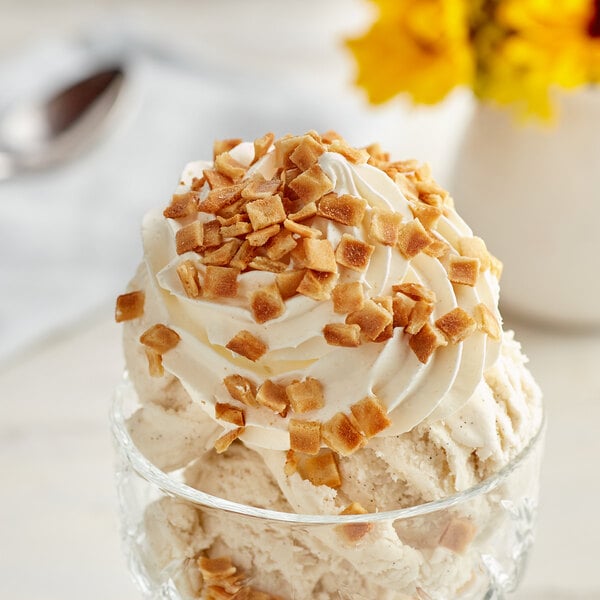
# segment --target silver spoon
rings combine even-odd
[[[43,169],[59,164],[75,157],[94,139],[114,107],[123,87],[125,72],[121,66],[104,67],[77,81],[50,97],[38,103],[21,104],[0,113],[0,181],[25,172]]]

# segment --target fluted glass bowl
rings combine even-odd
[[[116,478],[120,504],[123,540],[131,572],[145,599],[265,600],[487,600],[507,598],[519,585],[533,540],[544,429],[543,425],[527,447],[495,476],[466,491],[441,500],[398,510],[360,515],[302,515],[261,509],[224,500],[183,484],[182,472],[164,473],[148,461],[135,446],[126,428],[126,419],[139,405],[131,384],[126,381],[118,387],[110,416],[117,454]],[[225,558],[224,563],[212,563],[205,558]],[[221,575],[213,569],[224,565],[228,570]],[[203,578],[199,564],[206,570]]]

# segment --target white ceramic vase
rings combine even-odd
[[[555,124],[518,123],[510,111],[483,104],[477,106],[468,125],[457,156],[451,188],[459,210],[478,235],[485,239],[490,250],[504,262],[505,268],[501,283],[503,308],[509,313],[563,327],[600,329],[600,89],[589,88],[577,92],[561,95],[557,100],[558,115]]]

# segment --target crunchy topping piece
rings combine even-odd
[[[374,525],[373,523],[363,523],[358,522],[354,523],[349,523],[338,526],[337,530],[346,541],[352,544],[359,542],[363,538],[373,529]],[[357,502],[353,502],[340,513],[342,515],[357,515],[368,514],[368,511]]]
[[[242,330],[237,334],[226,344],[226,348],[252,361],[255,361],[261,358],[268,350],[268,346],[262,341],[246,330]]]
[[[266,154],[271,146],[276,136],[270,132],[265,134],[265,135],[254,140],[254,157],[252,163],[253,164],[256,162]]]
[[[194,264],[191,260],[186,260],[177,266],[176,271],[187,296],[191,298],[199,298],[201,291],[201,289],[199,281],[198,272]]]
[[[164,209],[163,214],[166,218],[178,219],[197,214],[199,196],[197,192],[191,191],[186,193],[173,195],[170,205]]]
[[[190,188],[193,191],[200,191],[206,182],[206,178],[204,177],[198,178],[193,176]]]
[[[367,162],[369,155],[365,149],[358,149],[350,146],[346,141],[341,138],[337,138],[332,140],[328,146],[327,150],[331,152],[336,152],[344,156],[349,161],[355,164],[361,164]]]
[[[225,238],[236,237],[245,235],[253,231],[252,225],[250,223],[243,221],[237,221],[235,223],[221,227],[220,232],[221,236]]]
[[[358,226],[362,222],[366,209],[367,204],[365,200],[361,198],[348,195],[343,195],[339,196],[334,193],[329,193],[321,198],[318,205],[318,215],[349,226]]]
[[[234,268],[208,265],[206,269],[204,277],[204,286],[203,295],[207,298],[233,298],[237,296],[238,292],[238,279],[239,271]]]
[[[321,138],[324,144],[330,144],[335,140],[343,140],[343,138],[339,133],[334,130],[329,130],[319,135]]]
[[[255,231],[263,229],[271,225],[281,223],[286,219],[286,213],[279,195],[275,195],[264,198],[262,198],[246,203],[246,209],[252,226]]]
[[[490,270],[493,275],[499,280],[501,277],[503,269],[503,264],[496,256],[489,254],[490,264]]]
[[[325,151],[325,149],[323,145],[313,137],[309,135],[303,135],[300,142],[289,156],[290,161],[303,171],[307,170],[314,165],[315,165],[318,159]]]
[[[219,246],[223,243],[223,239],[220,232],[221,227],[219,221],[215,219],[204,223],[203,226],[203,239],[202,248],[204,249]]]
[[[292,409],[297,414],[301,414],[322,408],[325,403],[322,384],[315,378],[308,377],[303,382],[296,381],[286,386],[286,394]]]
[[[463,554],[475,536],[477,531],[476,527],[471,520],[465,518],[453,517],[450,521],[441,536],[439,541],[439,545],[447,548],[456,553]]]
[[[394,212],[376,209],[372,211],[369,230],[369,235],[371,239],[378,243],[389,246],[395,246],[398,241],[402,219],[402,215]]]
[[[250,297],[250,305],[255,321],[261,324],[267,321],[275,319],[282,315],[285,311],[285,305],[283,301],[277,285],[273,284],[259,289],[252,293]]]
[[[434,238],[430,246],[429,246],[423,250],[424,253],[435,258],[441,259],[446,255],[450,254],[450,246],[445,242],[441,240]]]
[[[460,307],[456,307],[435,321],[436,326],[445,336],[448,341],[453,344],[457,344],[465,339],[475,331],[477,325],[474,319]]]
[[[397,294],[392,299],[393,327],[406,327],[408,324],[410,315],[415,305],[415,301],[403,294]]]
[[[219,247],[204,254],[202,260],[203,264],[208,265],[227,266],[236,254],[242,242],[237,239],[232,239]]]
[[[385,309],[390,315],[390,320],[384,329],[373,341],[378,343],[383,342],[389,339],[393,336],[393,300],[391,296],[383,296],[381,297],[376,297],[372,298],[373,302]]]
[[[289,219],[286,219],[283,224],[285,229],[289,230],[292,233],[297,234],[304,238],[319,238],[322,236],[322,232],[318,230],[296,222]]]
[[[338,269],[333,248],[328,240],[319,240],[311,238],[303,238],[301,242],[304,252],[304,266],[315,271],[331,273],[336,273]]]
[[[422,300],[431,303],[435,303],[437,299],[435,292],[427,288],[420,284],[412,282],[406,282],[404,283],[392,285],[393,292],[402,294],[416,301]]]
[[[152,377],[162,377],[164,374],[164,369],[162,363],[162,355],[157,352],[151,348],[147,347],[144,347],[146,358],[147,358],[149,375]]]
[[[261,247],[265,245],[268,241],[271,238],[278,234],[280,230],[280,225],[274,224],[259,230],[255,231],[247,236],[246,239],[251,246],[256,247]]]
[[[350,409],[355,420],[362,433],[369,439],[390,426],[392,422],[387,415],[387,409],[377,397],[369,396],[351,406]]]
[[[256,399],[259,404],[283,416],[286,415],[289,407],[289,403],[286,391],[286,387],[267,379],[260,387],[257,392]]]
[[[144,311],[145,295],[144,291],[135,291],[120,295],[117,297],[115,309],[115,322],[121,322],[130,320],[141,317]]]
[[[208,170],[203,170],[203,177],[208,184],[211,190],[223,187],[231,186],[233,184],[232,180],[214,169]]]
[[[224,206],[218,210],[216,214],[224,218],[231,218],[237,215],[246,214],[242,211],[245,211],[245,205],[248,201],[244,198],[240,197],[233,202]]]
[[[399,173],[394,174],[394,181],[404,196],[409,200],[418,201],[418,194],[415,183],[408,178],[405,174]]]
[[[468,285],[472,287],[475,286],[480,269],[480,261],[475,258],[470,258],[454,255],[450,255],[447,260],[445,265],[449,278],[452,283]]]
[[[458,240],[458,249],[460,254],[465,257],[478,259],[480,263],[480,271],[482,272],[490,268],[491,263],[490,260],[490,256],[484,241],[480,238],[476,236],[471,237],[463,237]]]
[[[250,243],[245,239],[233,259],[229,262],[230,266],[241,271],[247,268],[249,264],[255,256],[256,252],[256,248],[250,245]]]
[[[251,260],[248,266],[256,270],[267,271],[269,272],[280,273],[286,270],[288,265],[284,262],[276,261],[264,256],[257,256]]]
[[[212,189],[204,200],[200,202],[198,209],[202,212],[213,214],[220,212],[224,208],[232,204],[241,198],[241,192],[244,186],[240,183]]]
[[[223,152],[217,156],[214,161],[214,165],[215,169],[224,175],[232,179],[234,182],[244,177],[247,169],[231,156],[229,152]]]
[[[309,481],[316,486],[324,485],[335,489],[340,487],[342,483],[341,477],[336,459],[334,453],[329,450],[322,450],[317,456],[304,456],[297,462],[297,470],[301,478]]]
[[[420,221],[426,230],[435,229],[443,213],[440,208],[421,203],[411,203],[410,207],[414,217]]]
[[[302,279],[297,287],[297,292],[303,295],[311,298],[315,300],[326,300],[330,298],[332,290],[337,280],[338,275],[334,273],[329,273],[310,270],[306,270]]]
[[[289,186],[301,199],[307,203],[311,202],[315,202],[320,199],[323,195],[333,190],[333,184],[318,165],[314,165],[299,175],[290,182]]]
[[[301,452],[310,455],[318,455],[321,445],[321,423],[317,421],[307,421],[292,419],[289,422],[290,450]]]
[[[260,173],[256,173],[249,181],[243,189],[241,193],[242,198],[252,200],[264,198],[267,198],[277,193],[281,182],[277,176],[270,180],[266,180]]]
[[[432,203],[432,197],[437,196],[443,203],[449,195],[448,192],[431,179],[431,176],[429,172],[427,179],[420,180],[416,182],[417,191],[421,200],[427,203]]]
[[[230,600],[283,600],[282,596],[274,595],[270,594],[256,589],[252,587],[244,587]]]
[[[364,302],[364,296],[362,283],[358,281],[351,281],[353,282],[339,283],[332,291],[332,297],[334,312],[338,314],[347,314],[362,309]]]
[[[343,234],[342,238],[335,251],[335,257],[338,263],[355,271],[362,272],[367,268],[371,256],[375,247],[360,240],[348,234]]]
[[[285,300],[295,295],[299,286],[305,275],[306,271],[304,270],[290,270],[292,271],[287,271],[277,274],[276,279],[276,284],[283,299]]]
[[[502,333],[502,329],[496,317],[486,304],[480,303],[474,307],[474,316],[478,328],[490,336],[489,337],[496,341],[500,340]]]
[[[411,337],[409,341],[409,345],[421,363],[426,364],[431,356],[438,347],[446,346],[447,342],[443,335],[436,329],[426,322],[419,332]]]
[[[178,256],[189,251],[199,251],[203,244],[203,228],[202,223],[198,221],[195,221],[183,227],[176,232],[176,249]]]
[[[323,441],[328,447],[342,456],[349,456],[364,445],[366,441],[364,436],[344,413],[339,412],[328,421],[322,425],[321,432],[321,436]]]
[[[346,324],[358,324],[363,334],[373,342],[386,328],[393,320],[392,316],[387,310],[370,299],[366,299],[362,308],[349,314],[346,319]]]
[[[214,159],[224,152],[228,152],[234,148],[238,145],[244,141],[239,138],[230,138],[232,139],[215,140],[213,144],[213,159]]]
[[[290,232],[284,229],[270,239],[265,248],[265,251],[268,257],[273,260],[278,260],[291,252],[296,247],[297,243]]]
[[[200,557],[197,563],[203,577],[206,581],[221,580],[229,577],[235,574],[237,570],[229,557],[212,558]]]
[[[284,474],[289,477],[294,473],[297,472],[298,464],[298,455],[291,449],[286,452],[286,460],[284,466]]]
[[[361,342],[360,335],[361,330],[358,324],[333,323],[324,325],[323,334],[327,343],[334,346],[349,347],[355,347],[359,346]]]
[[[140,337],[140,342],[144,345],[155,351],[161,355],[175,347],[181,339],[178,333],[163,324],[155,324],[144,332]]]
[[[231,423],[239,427],[243,427],[245,424],[245,418],[243,410],[230,404],[224,403],[215,403],[215,418],[224,421]]]
[[[256,388],[253,382],[238,374],[235,374],[224,377],[223,383],[232,398],[250,407],[257,407],[258,405],[256,399]]]
[[[296,148],[302,141],[302,136],[297,136],[287,135],[274,141],[275,151],[276,164],[287,168],[293,165],[296,166],[292,162],[290,158],[291,155]]]
[[[370,159],[374,159],[376,161],[386,162],[390,160],[390,154],[384,151],[379,143],[375,142],[366,147],[365,149],[370,156],[369,163],[372,164]]]
[[[317,214],[317,206],[315,202],[309,202],[302,207],[299,211],[292,213],[288,214],[288,219],[296,222],[305,220],[314,216]]]
[[[217,453],[221,454],[226,451],[229,447],[235,440],[241,436],[244,431],[245,427],[239,427],[227,432],[216,440],[214,443],[214,447]]]
[[[405,328],[405,332],[409,334],[414,334],[418,333],[428,320],[433,312],[434,308],[433,304],[423,300],[417,300],[409,316],[408,323]]]
[[[432,239],[427,232],[419,220],[415,219],[401,226],[397,246],[404,257],[409,259],[414,257],[422,251],[426,249],[432,243]]]

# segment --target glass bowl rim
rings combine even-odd
[[[111,430],[120,450],[124,451],[128,462],[137,474],[145,480],[172,496],[183,499],[205,508],[216,509],[248,517],[297,525],[336,525],[355,522],[366,523],[376,523],[417,517],[450,508],[487,493],[499,486],[515,470],[525,461],[542,440],[546,425],[546,414],[542,403],[542,416],[538,430],[523,449],[508,463],[494,475],[467,489],[441,499],[409,507],[386,511],[356,515],[330,515],[291,513],[259,508],[227,500],[204,492],[176,480],[150,462],[136,447],[127,429],[122,407],[125,393],[135,393],[134,387],[126,375],[114,392],[110,414]]]

